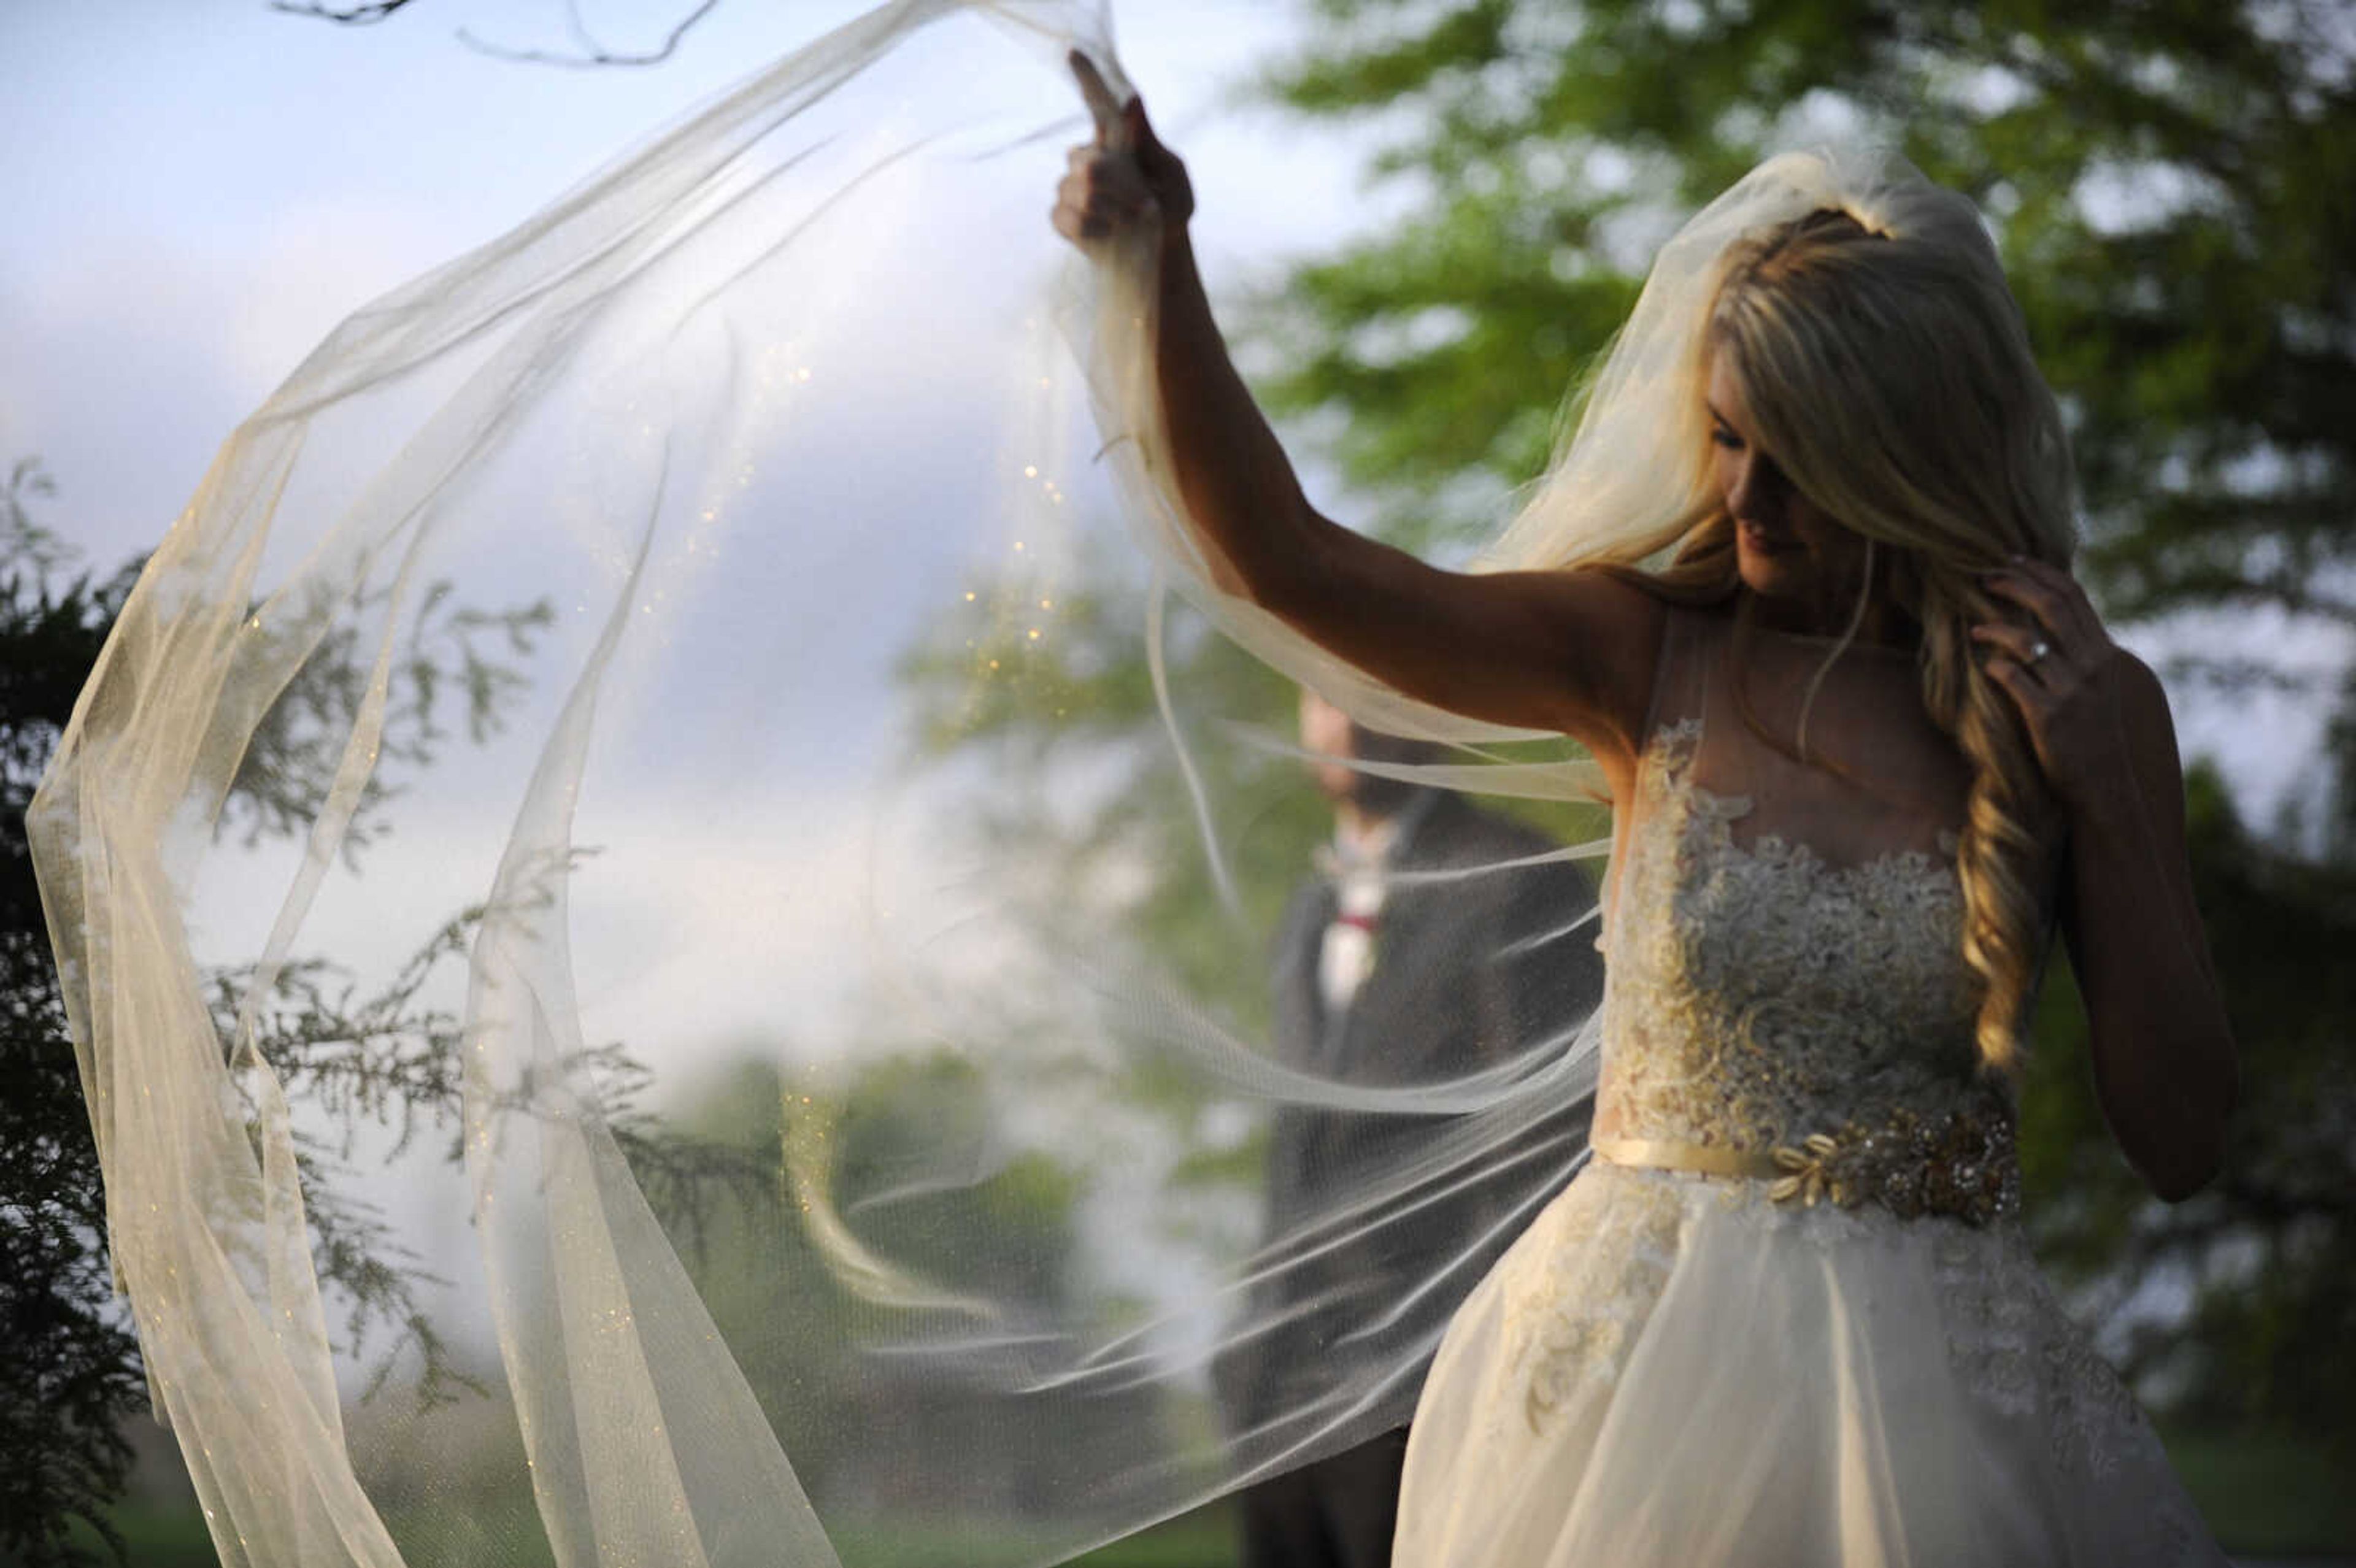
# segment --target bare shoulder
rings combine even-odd
[[[2116,681],[2121,718],[2131,759],[2140,778],[2148,785],[2164,782],[2179,795],[2181,790],[2181,760],[2171,710],[2165,688],[2158,674],[2144,660],[2122,647],[2115,649],[2112,677]]]
[[[2123,681],[2122,691],[2147,713],[2155,712],[2164,719],[2169,712],[2164,684],[2158,676],[2145,660],[2123,646],[2114,645],[2112,656],[2117,677]]]
[[[2167,691],[2158,674],[2141,658],[2115,645],[2104,678],[2109,683],[2128,790],[2106,796],[2082,811],[2077,823],[2082,827],[2103,823],[2123,826],[2134,818],[2121,815],[2120,805],[2129,795],[2141,804],[2140,820],[2149,827],[2152,847],[2170,864],[2181,863],[2188,848],[2183,767]]]

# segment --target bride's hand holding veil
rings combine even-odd
[[[1181,232],[1194,211],[1194,195],[1183,164],[1154,135],[1140,96],[1121,103],[1093,62],[1076,49],[1068,60],[1096,124],[1096,140],[1073,147],[1052,219],[1057,230],[1077,244],[1108,239],[1153,216],[1158,216],[1165,240]]]

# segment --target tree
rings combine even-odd
[[[963,1509],[975,1529],[1005,1528],[1054,1485],[1044,1462],[1067,1448],[1074,1421],[1088,1423],[1092,1451],[1148,1463],[1160,1434],[1154,1392],[1143,1387],[1079,1403],[1025,1389],[970,1354],[977,1312],[993,1320],[1063,1326],[1076,1307],[1081,1177],[1037,1148],[964,1168],[960,1157],[1005,1135],[1004,1120],[972,1064],[930,1040],[898,1044],[883,1035],[862,1043],[848,1070],[780,1069],[773,1060],[745,1056],[675,1116],[709,1147],[731,1149],[773,1176],[766,1190],[744,1187],[688,1228],[672,1207],[656,1200],[699,1291],[809,1489],[833,1523],[866,1533],[905,1528],[908,1518]],[[932,1180],[946,1166],[960,1166],[953,1179]],[[879,1436],[892,1458],[877,1463]]]
[[[1318,0],[1312,42],[1268,79],[1280,102],[1323,120],[1382,114],[1396,126],[1372,172],[1425,197],[1405,222],[1296,273],[1266,319],[1280,370],[1269,389],[1280,406],[1344,417],[1335,449],[1350,477],[1419,516],[1472,475],[1498,489],[1528,480],[1545,462],[1552,409],[1633,302],[1636,274],[1668,222],[1723,188],[1773,144],[1838,130],[1884,137],[1992,217],[2044,365],[2072,419],[2096,576],[2115,616],[2256,604],[2350,625],[2356,439],[2335,411],[2356,400],[2356,48],[2328,3],[2244,8],[2162,4],[2084,8],[1828,0],[1768,6],[1714,0],[1462,0],[1430,7],[1392,0]],[[2186,668],[2241,675],[2195,655]]]
[[[0,1323],[11,1349],[0,1368],[0,1548],[28,1565],[88,1562],[72,1531],[79,1520],[123,1551],[106,1518],[131,1456],[120,1429],[146,1394],[134,1335],[112,1292],[100,1173],[24,828],[29,797],[142,564],[134,560],[101,581],[86,573],[60,582],[73,553],[31,515],[54,491],[37,463],[22,460],[0,493]],[[480,912],[458,912],[379,990],[361,993],[343,973],[316,959],[289,964],[256,1019],[262,1054],[294,1095],[325,1104],[346,1132],[369,1121],[413,1133],[455,1129],[460,1091],[460,1020],[419,1000],[439,966],[461,956]],[[335,1179],[352,1156],[348,1136],[301,1133],[298,1150],[317,1270],[343,1307],[346,1344],[371,1347],[380,1373],[406,1356],[423,1398],[442,1398],[465,1382],[419,1303],[427,1277],[369,1204]],[[495,725],[518,677],[485,643],[510,659],[526,657],[550,613],[544,604],[480,613],[434,593],[414,624],[394,683],[385,751],[391,774],[373,780],[350,843],[365,845],[372,819],[402,773],[432,763],[454,706],[475,733]],[[252,838],[301,831],[338,759],[338,724],[347,731],[362,687],[349,642],[329,639],[264,723],[222,814],[220,831]],[[230,971],[210,976],[225,1040],[252,976]],[[657,1170],[696,1167],[658,1138],[642,1152]],[[628,1086],[626,1060],[610,1050],[602,1063]]]
[[[26,837],[25,809],[143,562],[134,559],[101,581],[86,574],[59,582],[74,554],[31,515],[55,490],[37,463],[21,460],[0,492],[0,1321],[11,1350],[0,1366],[0,1554],[28,1568],[91,1562],[76,1521],[123,1552],[107,1515],[131,1460],[121,1429],[147,1394],[135,1333],[113,1291],[100,1169]],[[252,1013],[257,1048],[292,1102],[322,1114],[292,1128],[316,1273],[340,1316],[338,1347],[370,1371],[363,1400],[394,1387],[423,1405],[493,1394],[445,1343],[425,1300],[435,1280],[360,1188],[361,1159],[395,1159],[421,1138],[444,1138],[443,1157],[461,1160],[465,1020],[433,997],[448,965],[463,964],[484,911],[459,909],[373,987],[328,960],[297,955],[284,965]],[[346,856],[359,858],[387,831],[386,806],[457,739],[486,740],[529,686],[528,666],[554,612],[545,600],[491,610],[466,605],[443,582],[424,591],[393,659],[378,761],[343,838]],[[247,843],[308,833],[362,704],[373,653],[345,625],[329,631],[255,730],[214,832]],[[665,1123],[639,1107],[649,1076],[619,1043],[591,1046],[578,1065],[638,1183],[683,1240],[692,1245],[724,1199],[744,1203],[773,1192],[776,1162],[756,1147]],[[227,1049],[255,977],[250,965],[207,975],[214,1023]],[[359,1152],[368,1127],[390,1132],[389,1148]]]
[[[1368,121],[1385,139],[1371,176],[1414,193],[1407,218],[1298,271],[1255,312],[1267,394],[1331,432],[1330,452],[1395,534],[1446,539],[1544,466],[1556,403],[1631,306],[1642,266],[1675,219],[1725,187],[1773,144],[1837,131],[1883,137],[1987,212],[2075,443],[2088,539],[2083,568],[2114,619],[2147,620],[2187,611],[2260,612],[2339,647],[2356,621],[2356,47],[2342,8],[2316,0],[2241,7],[2150,2],[2084,8],[1905,0],[1315,0],[1311,40],[1266,79],[1275,100],[1314,119]],[[2251,1080],[2224,1182],[2173,1211],[2147,1200],[2106,1146],[2066,976],[2048,997],[2024,1148],[2041,1248],[2143,1367],[2171,1344],[2169,1380],[2188,1414],[2283,1424],[2347,1440],[2356,1378],[2356,1269],[2344,1193],[2356,1189],[2341,1045],[2356,1024],[2356,997],[2295,977],[2326,973],[2344,926],[2356,808],[2356,677],[2183,642],[2170,675],[2233,690],[2261,683],[2340,704],[2330,843],[2321,862],[2246,832],[2213,777],[2195,780],[2193,854]],[[2188,1313],[2157,1331],[2136,1286],[2156,1274],[2184,1282]]]
[[[2356,937],[2356,861],[2307,859],[2254,835],[2237,817],[2217,773],[2203,764],[2189,779],[2189,836],[2196,884],[2242,1052],[2243,1104],[2223,1172],[2211,1189],[2176,1208],[2153,1203],[2110,1148],[2085,1064],[2083,1020],[2066,976],[2044,998],[2038,1059],[2024,1093],[2024,1139],[2040,1249],[2050,1266],[2088,1285],[2087,1309],[2118,1329],[2116,1353],[2126,1371],[2163,1391],[2179,1418],[2219,1430],[2272,1427],[2345,1447],[2356,1366],[2346,1347],[2356,1322],[2356,1080],[2345,1069],[2345,1043],[2356,1013],[2356,978],[2341,958]],[[2136,1298],[2157,1279],[2182,1289],[2181,1309],[2156,1315]]]
[[[583,17],[578,0],[566,0],[565,14],[569,43],[563,49],[524,48],[489,41],[462,27],[455,36],[460,42],[480,53],[519,62],[574,68],[659,65],[670,59],[689,32],[716,8],[720,0],[682,0],[683,8],[658,42],[636,49],[617,48],[605,42]],[[370,27],[386,22],[412,5],[415,0],[354,0],[347,5],[327,0],[270,0],[271,8],[290,15],[350,27]]]
[[[34,1563],[70,1561],[59,1541],[76,1516],[103,1527],[102,1509],[119,1488],[131,1456],[118,1424],[144,1391],[132,1337],[112,1307],[98,1167],[59,995],[22,818],[35,783],[135,572],[130,567],[100,582],[84,575],[59,588],[49,581],[67,558],[62,545],[31,520],[31,506],[53,488],[36,464],[16,463],[0,501],[0,1328],[10,1348],[0,1370],[0,1544]]]

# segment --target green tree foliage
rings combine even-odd
[[[1076,1404],[1016,1397],[1005,1384],[976,1386],[970,1361],[915,1353],[948,1326],[954,1339],[1071,1320],[1082,1188],[1078,1176],[1035,1149],[996,1156],[998,1111],[971,1063],[932,1044],[894,1050],[880,1040],[861,1051],[851,1072],[780,1071],[765,1060],[744,1059],[674,1115],[686,1136],[769,1173],[767,1183],[741,1185],[688,1225],[674,1204],[655,1199],[703,1298],[804,1480],[850,1541],[888,1538],[905,1517],[961,1510],[998,1530],[1038,1509],[1058,1481],[1051,1458],[1069,1450],[1071,1423],[1087,1422],[1091,1452],[1150,1464],[1161,1431],[1155,1398],[1147,1389]],[[844,1442],[845,1434],[882,1435],[888,1461],[868,1441]]]
[[[0,1551],[36,1564],[68,1561],[59,1539],[74,1517],[102,1524],[102,1507],[120,1487],[131,1455],[118,1430],[122,1415],[145,1393],[132,1339],[112,1307],[99,1174],[24,830],[24,808],[134,573],[53,583],[67,553],[29,515],[52,487],[36,464],[17,463],[0,498],[0,1332],[8,1349],[0,1359]]]
[[[2345,957],[2356,945],[2356,859],[2313,859],[2283,851],[2243,828],[2213,777],[2195,775],[2190,817],[2197,891],[2211,928],[2244,1057],[2245,1107],[2209,1214],[2175,1211],[2146,1215],[2127,1254],[2175,1245],[2179,1257],[2216,1271],[2202,1282],[2194,1348],[2182,1368],[2187,1414],[2214,1420],[2274,1419],[2347,1443],[2356,1394],[2356,1076],[2347,1066],[2351,1023],[2356,1023],[2356,976]],[[2212,1247],[2204,1232],[2259,1238],[2243,1255]]]
[[[1257,313],[1270,400],[1331,432],[1331,453],[1398,533],[1449,538],[1542,469],[1555,434],[1550,413],[1628,310],[1647,256],[1674,222],[1777,145],[1847,133],[1887,142],[1979,203],[1993,223],[2042,361],[2071,420],[2083,493],[2087,575],[2114,618],[2263,609],[2329,646],[2356,623],[2356,29],[2345,7],[2316,0],[2241,5],[2153,2],[2075,7],[1920,0],[1315,0],[1309,41],[1266,80],[1275,99],[1309,117],[1365,123],[1382,144],[1370,176],[1406,195],[1404,219],[1299,271]],[[2169,1211],[2146,1199],[2108,1145],[2087,1079],[2083,1027],[2065,975],[2049,996],[2024,1143],[2040,1245],[2188,1418],[2279,1423],[2346,1439],[2356,1386],[2356,1260],[2346,1194],[2356,1189],[2345,1043],[2356,1031],[2356,998],[2340,983],[2355,838],[2341,824],[2324,864],[2253,837],[2211,777],[2192,794],[2196,873],[2245,1055],[2247,1087],[2226,1178],[2195,1202]],[[2335,817],[2355,820],[2356,709],[2333,673],[2180,640],[2174,675],[2232,687],[2263,682],[2342,705]]]
[[[2249,832],[2212,768],[2201,765],[2189,778],[2189,835],[2196,884],[2242,1053],[2242,1096],[2221,1178],[2195,1199],[2173,1208],[2153,1202],[2113,1149],[2094,1093],[2083,1012],[2066,971],[2049,987],[2040,1010],[2037,1055],[2024,1093],[2023,1152],[2033,1230],[2046,1265],[2083,1288],[2083,1310],[2111,1328],[2115,1357],[2185,1425],[2228,1432],[2269,1427],[2345,1449],[2356,1379],[2349,1336],[2356,1325],[2356,1076],[2345,1068],[2349,1033],[2356,1024],[2356,977],[2343,959],[2356,937],[2356,863],[2300,857]]]
[[[1119,931],[1197,997],[1214,998],[1254,1034],[1266,1022],[1269,997],[1267,936],[1333,829],[1333,814],[1299,760],[1280,750],[1297,742],[1299,688],[1224,637],[1173,595],[1162,640],[1173,709],[1165,724],[1138,628],[1149,624],[1147,575],[1135,560],[1099,549],[1082,555],[1059,579],[1013,578],[979,584],[966,615],[945,620],[902,659],[898,673],[923,763],[987,758],[996,786],[975,796],[969,815],[980,832],[1023,846],[1018,860],[1042,867],[1056,899]],[[1494,804],[1572,842],[1600,837],[1606,824],[1598,808],[1503,800]],[[1217,853],[1234,894],[1234,914],[1224,906],[1195,805],[1174,757],[1173,722],[1211,803]],[[1053,596],[1053,634],[1040,640],[1027,635],[1042,594]],[[1570,755],[1565,743],[1497,748],[1499,756]]]
[[[1134,562],[1091,552],[1060,580],[1020,578],[980,585],[966,615],[948,620],[903,659],[899,672],[923,761],[985,758],[997,780],[1028,779],[1027,786],[977,793],[974,826],[1000,844],[1019,843],[1057,901],[1111,920],[1197,995],[1216,997],[1247,1023],[1266,1017],[1265,962],[1251,933],[1270,928],[1331,820],[1298,766],[1258,748],[1233,744],[1226,726],[1245,723],[1285,740],[1295,731],[1296,688],[1175,604],[1164,645],[1180,722],[1211,797],[1223,804],[1223,856],[1245,919],[1226,919],[1205,842],[1159,710],[1139,626],[1145,624],[1147,589]],[[1054,603],[1051,636],[1030,639],[1031,608],[1045,596]],[[1077,817],[1054,803],[1073,793],[1088,802]]]
[[[48,476],[30,460],[16,463],[0,496],[0,1552],[27,1566],[87,1562],[77,1520],[120,1549],[106,1519],[130,1460],[120,1429],[146,1398],[134,1333],[112,1287],[101,1177],[26,837],[24,811],[142,563],[134,560],[107,577],[64,576],[74,554],[32,516],[53,491]],[[399,1146],[423,1131],[456,1136],[460,1020],[426,999],[444,965],[460,960],[479,912],[460,912],[378,989],[363,990],[345,973],[315,959],[292,962],[256,1014],[257,1045],[293,1098],[327,1110],[319,1130],[297,1130],[297,1153],[319,1274],[342,1309],[345,1348],[367,1349],[380,1371],[406,1367],[421,1397],[438,1400],[468,1386],[420,1305],[429,1277],[348,1179],[362,1126],[390,1127]],[[437,592],[414,624],[395,677],[386,751],[395,774],[430,765],[452,721],[480,734],[518,687],[512,661],[528,656],[550,612],[541,604],[493,613],[468,612]],[[349,641],[330,639],[267,719],[224,806],[220,831],[249,839],[305,830],[362,689]],[[637,1135],[632,1151],[659,1176],[702,1176],[711,1163],[669,1139]],[[209,977],[225,1037],[251,976],[231,971]],[[363,843],[395,783],[380,779],[356,822]],[[633,1082],[627,1059],[609,1048],[596,1066],[623,1090]]]
[[[1471,474],[1501,489],[1536,475],[1550,444],[1549,413],[1633,303],[1635,277],[1665,229],[1777,145],[1845,133],[1884,140],[1979,203],[1995,225],[2046,370],[2072,415],[2097,578],[2114,614],[2260,603],[2346,625],[2356,620],[2356,537],[2345,526],[2356,491],[2356,44],[2344,7],[2319,0],[2248,6],[2161,3],[2075,7],[1928,0],[1317,0],[1310,43],[1269,81],[1280,101],[1312,117],[1367,120],[1385,142],[1372,173],[1418,198],[1405,220],[1296,274],[1269,322],[1282,368],[1268,388],[1281,407],[1344,415],[1334,448],[1351,478],[1419,516]]]

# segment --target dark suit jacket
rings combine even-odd
[[[1351,1083],[1397,1085],[1445,1081],[1518,1054],[1593,1009],[1602,978],[1591,925],[1545,940],[1595,902],[1593,884],[1575,865],[1558,864],[1390,888],[1380,917],[1373,971],[1344,1012],[1329,1017],[1317,978],[1325,932],[1336,911],[1336,891],[1321,878],[1296,894],[1278,942],[1274,1048],[1285,1062]],[[1542,1158],[1435,1200],[1436,1192],[1466,1173],[1445,1173],[1390,1206],[1397,1215],[1329,1250],[1300,1228],[1343,1192],[1372,1191],[1462,1125],[1464,1117],[1375,1115],[1287,1105],[1274,1117],[1268,1157],[1266,1238],[1278,1255],[1312,1252],[1260,1288],[1254,1314],[1284,1316],[1283,1327],[1250,1337],[1221,1373],[1233,1413],[1248,1424],[1288,1404],[1288,1385],[1302,1376],[1330,1381],[1355,1328],[1391,1308],[1446,1259],[1510,1211],[1561,1184],[1561,1158]],[[1390,870],[1419,871],[1493,865],[1558,848],[1537,831],[1444,794],[1432,800],[1389,859]],[[1438,1328],[1511,1239],[1486,1244],[1383,1344],[1365,1348],[1379,1360],[1398,1337]],[[1526,1147],[1584,1118],[1582,1105],[1532,1129],[1513,1147]],[[1419,1376],[1395,1391],[1395,1426],[1411,1411]],[[1518,955],[1503,951],[1523,939],[1538,939]],[[1366,1431],[1381,1430],[1387,1418],[1368,1417]]]

